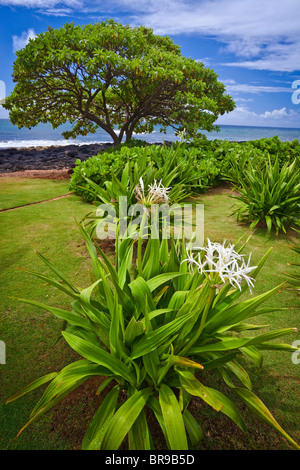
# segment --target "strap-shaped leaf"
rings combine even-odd
[[[178,368],[176,368],[177,373],[179,374],[180,382],[184,389],[189,393],[194,396],[198,396],[199,397],[213,408],[219,412],[222,408],[222,403],[212,394],[208,388],[204,386],[201,382],[197,380],[191,372],[182,370]]]
[[[161,408],[166,428],[166,430],[171,451],[172,450],[187,450],[188,446],[184,423],[183,418],[178,401],[172,390],[165,384],[161,384],[159,391],[159,401]]]
[[[153,444],[152,439],[148,425],[146,415],[144,409],[143,409],[133,424],[131,429],[128,434],[129,446],[129,450],[153,450]]]
[[[168,448],[170,448],[169,442],[168,441],[168,437],[165,424],[164,419],[159,401],[159,400],[155,398],[151,395],[148,400],[147,405],[152,409],[159,424],[163,433]]]
[[[158,347],[170,336],[179,331],[182,326],[194,315],[193,311],[172,321],[162,326],[146,335],[144,335],[133,345],[131,358],[134,359],[149,353]]]
[[[263,364],[263,355],[259,352],[257,348],[253,346],[246,346],[248,347],[241,348],[241,352],[259,368],[261,368]]]
[[[135,303],[141,311],[145,311],[145,302],[146,296],[148,301],[149,309],[151,310],[155,310],[155,305],[153,301],[151,292],[145,280],[141,277],[137,277],[136,279],[129,284]]]
[[[238,408],[237,407],[232,401],[219,391],[209,387],[207,387],[212,394],[217,399],[222,403],[222,407],[220,411],[229,417],[242,431],[246,433],[247,431],[246,426]]]
[[[151,291],[152,291],[159,287],[163,284],[167,282],[180,276],[185,275],[185,273],[179,273],[172,273],[160,274],[152,278],[147,281],[147,284],[150,290]]]
[[[93,418],[89,426],[86,434],[83,440],[82,446],[82,450],[99,450],[101,446],[102,441],[107,430],[110,422],[115,412],[116,407],[120,389],[118,385],[112,389],[107,395],[98,409]]]
[[[291,445],[300,450],[299,445],[286,433],[273,416],[268,409],[264,404],[254,393],[249,390],[241,388],[234,388],[234,390],[237,394],[243,401],[251,411],[263,421],[270,425],[280,433]]]
[[[122,377],[133,385],[135,381],[134,376],[126,366],[118,359],[99,347],[99,348],[92,344],[87,341],[70,334],[66,332],[61,332],[70,346],[78,353],[90,360],[98,364],[105,366],[115,374]]]
[[[76,286],[75,286],[68,281],[62,274],[62,273],[55,268],[50,261],[46,259],[43,255],[38,252],[36,252],[36,253],[49,268],[57,275],[59,279],[63,281],[63,283],[69,287],[75,294],[79,294],[79,291]]]
[[[124,320],[122,312],[122,308],[120,304],[119,306],[117,293],[115,290],[114,295],[114,308],[111,314],[111,323],[109,335],[110,341],[110,349],[112,354],[120,359],[125,355],[123,350],[124,338]]]
[[[28,269],[24,268],[16,268],[22,271],[26,272],[42,280],[48,284],[52,285],[58,289],[62,291],[68,295],[76,299],[78,298],[78,294],[74,292],[76,288],[74,286],[74,290],[70,290],[65,287],[64,283],[56,281],[56,280],[44,275],[44,274]]]
[[[274,288],[262,294],[244,301],[240,302],[237,304],[221,311],[215,315],[209,320],[207,322],[204,331],[209,334],[215,331],[217,331],[220,326],[229,325],[233,323],[237,323],[251,317],[259,306],[268,299],[282,287],[285,284],[283,283]]]
[[[57,376],[51,382],[38,402],[33,409],[30,416],[37,414],[41,410],[50,403],[51,403],[56,396],[61,395],[68,391],[75,384],[80,382],[81,378],[85,380],[92,376],[106,376],[110,374],[110,370],[107,368],[91,362],[87,359],[83,359],[70,364],[61,370]]]
[[[152,392],[152,388],[147,388],[137,392],[128,399],[116,412],[110,422],[101,446],[101,450],[117,450],[128,432],[146,404],[148,398]]]
[[[200,426],[190,412],[186,409],[183,414],[184,424],[190,440],[192,448],[195,448],[199,443],[203,437],[203,432]]]
[[[53,372],[53,373],[48,374],[32,382],[6,400],[6,404],[10,403],[24,395],[34,390],[44,384],[55,378],[58,374],[57,372]]]
[[[61,401],[70,393],[87,380],[88,377],[85,377],[81,379],[72,384],[69,384],[68,388],[62,393],[55,396],[55,398],[49,402],[42,408],[37,411],[23,427],[18,433],[17,438],[29,425],[30,424],[48,411]]]
[[[144,334],[145,330],[145,323],[141,321],[137,321],[134,317],[132,317],[127,326],[125,332],[125,337],[124,335],[125,343],[129,344],[130,346],[137,336]]]
[[[49,306],[33,300],[19,298],[18,300],[34,306],[39,307],[48,311],[53,314],[57,317],[66,321],[70,324],[75,326],[79,326],[88,330],[95,330],[93,324],[88,320],[73,312],[71,312],[61,309]]]
[[[226,338],[225,340],[217,342],[202,346],[196,346],[191,348],[190,353],[193,354],[198,354],[206,352],[217,351],[229,351],[234,349],[238,349],[247,346],[259,345],[261,343],[275,339],[281,336],[284,336],[288,334],[294,334],[298,331],[294,328],[287,328],[274,331],[250,338],[243,338],[239,339],[235,338]]]

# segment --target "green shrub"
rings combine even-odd
[[[265,166],[266,156],[261,152],[255,149],[251,148],[245,148],[241,147],[239,150],[235,150],[227,154],[223,161],[222,168],[222,179],[229,182],[238,187],[243,180],[244,182],[245,174],[251,165],[257,168],[261,168]]]
[[[29,272],[63,291],[72,298],[72,311],[47,306],[33,300],[24,300],[31,305],[45,309],[69,324],[62,334],[66,341],[82,358],[62,369],[37,380],[10,398],[10,402],[49,381],[50,383],[32,412],[29,422],[23,428],[60,402],[64,397],[92,376],[106,376],[97,393],[107,392],[88,429],[82,444],[83,449],[96,449],[117,450],[128,434],[128,448],[132,450],[151,450],[154,446],[147,418],[149,411],[155,416],[165,438],[166,447],[173,450],[183,450],[198,447],[203,435],[200,425],[187,407],[194,396],[227,416],[245,433],[246,427],[238,406],[220,391],[202,384],[202,379],[208,382],[211,373],[215,373],[236,396],[262,420],[272,426],[293,445],[299,448],[280,426],[262,402],[251,390],[251,379],[239,360],[242,355],[260,367],[263,361],[262,350],[296,351],[292,346],[268,342],[281,336],[294,332],[293,328],[240,337],[239,332],[258,329],[247,320],[272,310],[259,307],[277,291],[280,285],[267,292],[247,300],[238,299],[253,283],[268,255],[255,267],[250,267],[232,247],[211,243],[195,255],[186,252],[183,244],[173,241],[150,239],[142,256],[142,238],[138,240],[137,260],[132,264],[135,242],[128,237],[116,243],[116,257],[114,266],[99,247],[94,245],[85,230],[81,227],[91,258],[93,269],[93,285],[81,290],[67,280],[43,256],[38,255],[56,275],[59,281],[34,272]]]
[[[208,188],[220,185],[227,181],[237,184],[243,177],[243,172],[251,162],[263,169],[268,158],[274,163],[277,158],[280,168],[286,163],[296,160],[295,167],[299,168],[300,162],[300,145],[298,140],[291,142],[281,142],[277,136],[271,139],[262,139],[240,143],[227,141],[202,139],[189,144],[173,143],[171,149],[167,146],[150,145],[138,139],[134,139],[128,143],[110,147],[104,152],[90,158],[84,162],[77,160],[75,169],[71,179],[70,188],[86,200],[92,202],[93,198],[91,187],[86,178],[103,187],[105,182],[111,180],[113,174],[119,178],[127,162],[136,163],[143,168],[145,162],[147,166],[152,166],[158,170],[156,177],[157,181],[164,176],[164,169],[166,164],[177,151],[177,157],[171,170],[180,166],[180,171],[173,183],[188,185],[187,192],[191,191],[198,193]]]
[[[287,141],[288,142],[282,142],[278,136],[275,136],[271,138],[264,138],[250,141],[253,148],[261,150],[270,155],[272,162],[277,158],[281,167],[287,162],[291,162],[296,159],[296,165],[299,166],[300,162],[300,141],[295,139],[291,142]]]
[[[239,196],[233,196],[243,204],[234,211],[237,216],[237,220],[245,220],[251,223],[250,228],[254,228],[258,223],[262,222],[266,224],[269,234],[273,226],[277,233],[281,230],[285,232],[290,227],[299,225],[300,207],[300,170],[296,168],[296,160],[292,164],[286,163],[280,170],[278,158],[273,165],[269,159],[263,168],[250,163],[236,187],[240,194]]]
[[[168,177],[167,172],[175,175],[172,179],[172,185],[185,185],[187,193],[191,191],[196,192],[211,185],[219,173],[214,161],[205,157],[199,160],[200,150],[195,148],[188,148],[185,144],[177,143],[170,148],[166,145],[162,146],[157,146],[153,145],[144,147],[134,147],[122,146],[109,152],[101,152],[96,156],[90,158],[84,162],[76,161],[76,166],[71,178],[70,189],[74,191],[88,201],[93,201],[94,196],[91,192],[91,186],[87,179],[92,181],[103,188],[105,183],[112,180],[112,175],[120,178],[126,163],[135,164],[140,170],[140,175],[149,168],[156,169],[154,179],[163,181]]]

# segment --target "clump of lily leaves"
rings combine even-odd
[[[207,241],[205,246],[194,248],[183,240],[153,238],[146,240],[130,237],[130,224],[126,235],[115,242],[115,258],[112,262],[92,238],[83,224],[78,224],[90,255],[94,278],[90,286],[81,288],[68,281],[43,255],[37,254],[55,275],[56,279],[33,271],[29,272],[61,290],[71,298],[71,307],[69,311],[48,306],[32,300],[19,299],[39,308],[45,309],[66,322],[68,326],[62,332],[64,339],[82,358],[63,368],[38,379],[10,398],[10,402],[46,383],[50,382],[31,414],[28,422],[21,431],[53,407],[79,386],[93,376],[105,377],[96,393],[105,395],[88,428],[82,444],[83,449],[115,450],[125,444],[129,450],[152,450],[154,445],[147,418],[150,414],[154,415],[165,439],[165,447],[174,451],[200,447],[203,436],[200,419],[193,416],[190,405],[194,397],[228,417],[247,435],[247,428],[239,408],[239,403],[248,407],[255,415],[278,431],[293,447],[300,447],[282,428],[258,396],[253,392],[250,378],[244,365],[246,360],[262,368],[264,350],[295,352],[289,344],[273,342],[279,337],[295,333],[295,327],[254,334],[261,327],[251,323],[251,319],[275,309],[262,307],[263,303],[276,293],[281,285],[259,295],[254,295],[255,281],[271,250],[255,266],[251,266],[251,258],[247,258],[234,245]],[[144,218],[147,222],[151,201],[157,202],[157,197],[168,203],[169,188],[156,181],[147,192],[141,180],[134,192],[139,200],[148,199]],[[203,384],[208,382],[212,373],[221,378],[225,384],[221,391]],[[224,388],[237,396],[234,402],[224,393]],[[252,295],[242,300],[241,296],[250,289]]]

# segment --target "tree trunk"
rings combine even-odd
[[[115,134],[116,135],[111,137],[113,137],[113,145],[116,146],[120,144],[121,144],[121,140],[119,136]]]
[[[130,141],[132,138],[133,131],[130,129],[129,128],[126,132],[126,142]]]

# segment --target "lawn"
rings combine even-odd
[[[80,444],[90,419],[99,404],[99,399],[89,395],[89,381],[48,414],[30,426],[16,439],[16,434],[27,421],[31,410],[41,394],[41,389],[8,405],[4,404],[5,399],[31,381],[47,373],[60,369],[76,356],[63,341],[57,341],[60,334],[61,321],[56,319],[49,313],[16,301],[7,296],[24,297],[40,301],[57,307],[68,308],[68,300],[59,292],[26,273],[15,269],[19,267],[48,272],[34,253],[35,249],[51,260],[55,266],[80,287],[89,285],[89,259],[74,218],[80,219],[91,207],[74,194],[64,198],[0,213],[1,235],[1,271],[0,294],[1,328],[0,339],[5,341],[7,350],[7,363],[1,367],[1,420],[0,449],[80,449]],[[251,367],[254,390],[269,408],[282,426],[296,441],[300,442],[299,423],[299,399],[300,365],[293,364],[290,353],[266,352],[264,365],[261,371]],[[255,293],[261,293],[279,284],[286,279],[284,272],[293,269],[286,264],[292,262],[294,255],[287,245],[296,242],[295,232],[282,236],[267,236],[263,228],[255,230],[244,252],[252,252],[254,265],[272,245],[273,250],[256,283]],[[205,236],[213,240],[234,242],[243,235],[247,237],[250,233],[245,225],[237,224],[231,214],[234,202],[229,196],[229,189],[209,190],[198,199],[205,206]],[[58,197],[68,192],[67,181],[5,179],[0,180],[0,205],[2,209]],[[194,407],[205,433],[200,449],[252,449],[251,445],[245,436],[224,416],[212,411],[205,405],[195,402]],[[281,289],[268,304],[273,307],[291,307],[283,312],[276,312],[258,318],[256,323],[267,325],[265,330],[299,326],[299,293],[290,289]],[[259,422],[245,411],[245,415],[254,447],[260,449],[290,449],[289,445],[271,429]],[[290,343],[300,337],[296,336],[281,339]]]
[[[0,182],[0,211],[11,208],[46,200],[49,199],[59,197],[70,192],[68,188],[69,185],[67,180],[63,181],[59,180],[47,180],[35,178],[18,178],[20,179],[5,177],[1,177]]]

